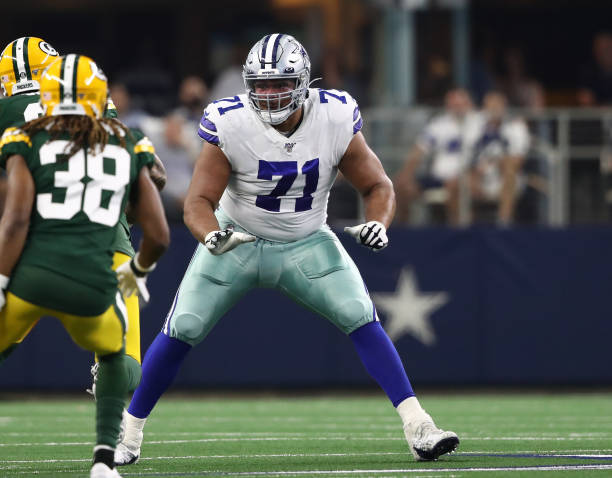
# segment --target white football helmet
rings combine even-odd
[[[310,81],[310,61],[307,53],[301,44],[291,36],[286,34],[274,33],[265,36],[252,47],[243,66],[243,77],[250,105],[262,121],[274,125],[282,123],[296,110],[302,105],[306,98],[308,88]],[[295,84],[294,89],[288,92],[269,94],[259,94],[255,92],[255,81],[267,79],[287,79],[294,80]]]

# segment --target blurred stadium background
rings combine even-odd
[[[428,120],[442,109],[445,92],[454,85],[468,89],[478,110],[485,94],[494,89],[507,95],[511,114],[526,121],[531,141],[523,166],[536,185],[519,199],[513,222],[502,227],[472,215],[469,190],[461,189],[462,226],[446,226],[435,200],[418,200],[409,224],[397,224],[390,230],[391,246],[378,256],[360,249],[339,231],[339,236],[359,266],[385,325],[397,346],[415,386],[469,387],[474,386],[539,386],[606,387],[612,384],[609,354],[612,277],[612,191],[608,191],[612,162],[612,47],[610,42],[612,5],[604,0],[291,0],[200,2],[148,0],[23,0],[4,4],[0,45],[26,35],[43,37],[62,54],[75,52],[90,55],[106,71],[122,120],[142,128],[151,138],[168,170],[168,187],[163,200],[173,224],[171,249],[149,280],[153,300],[141,313],[143,353],[159,330],[196,242],[180,222],[180,203],[187,186],[198,141],[195,134],[201,109],[209,100],[242,92],[240,66],[250,45],[268,31],[291,32],[305,45],[313,62],[315,87],[347,89],[361,105],[365,134],[390,176],[396,175]],[[348,341],[331,326],[273,291],[257,291],[247,296],[188,358],[174,389],[375,388]],[[0,390],[82,390],[89,382],[89,354],[76,349],[53,319],[41,322],[0,371]],[[339,181],[330,200],[330,224],[339,228],[360,218],[360,205],[354,192]]]

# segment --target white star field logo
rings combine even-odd
[[[436,343],[436,336],[430,322],[430,315],[449,301],[449,294],[445,292],[419,292],[418,286],[414,272],[408,268],[403,268],[400,273],[395,292],[391,293],[384,293],[380,292],[371,294],[377,308],[384,313],[387,319],[384,325],[387,333],[393,342],[405,335],[409,334],[424,344],[430,346]]]

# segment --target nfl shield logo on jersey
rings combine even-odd
[[[286,149],[287,153],[291,153],[296,143],[294,141],[293,143],[287,142],[286,144],[285,142],[284,148]]]

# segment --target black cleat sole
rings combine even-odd
[[[131,460],[125,463],[121,463],[121,464],[115,462],[115,466],[125,466],[129,465],[134,464],[139,460],[139,455],[134,457]]]
[[[419,456],[423,461],[432,461],[437,460],[440,456],[445,454],[450,453],[456,450],[459,444],[459,439],[456,437],[450,437],[442,440],[436,444],[434,448],[430,451],[423,450],[415,448],[414,449]]]

